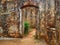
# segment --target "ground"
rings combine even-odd
[[[45,41],[41,41],[34,38],[35,33],[35,29],[33,29],[32,32],[30,32],[27,36],[22,39],[18,39],[8,40],[2,40],[0,41],[0,45],[47,45]]]

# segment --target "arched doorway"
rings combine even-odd
[[[24,35],[24,23],[26,20],[29,23],[30,28],[35,28],[36,29],[36,34],[37,34],[38,30],[40,30],[40,21],[39,18],[40,18],[40,15],[39,15],[39,7],[37,6],[38,4],[35,5],[33,4],[28,3],[28,4],[22,6],[20,10],[20,33]],[[36,35],[36,36],[38,36]],[[22,32],[22,33],[21,32]]]

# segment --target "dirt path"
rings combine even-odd
[[[32,29],[32,32],[29,33],[28,36],[24,37],[23,39],[19,39],[9,40],[3,40],[1,41],[0,39],[0,45],[45,45],[47,44],[43,41],[38,40],[34,39],[35,31],[35,29]]]
[[[34,37],[35,33],[35,29],[32,29],[33,31],[29,33],[29,35],[21,40],[20,45],[45,45],[47,44],[43,41],[44,42],[37,40],[35,40]]]

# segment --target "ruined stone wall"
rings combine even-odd
[[[56,28],[58,32],[58,42],[60,45],[60,0],[55,0],[55,4],[56,14]]]

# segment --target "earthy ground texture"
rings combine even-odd
[[[35,29],[32,29],[32,32],[29,33],[28,36],[27,36],[22,39],[18,39],[6,40],[0,40],[0,45],[47,45],[46,42],[38,40],[34,38],[35,33]]]

